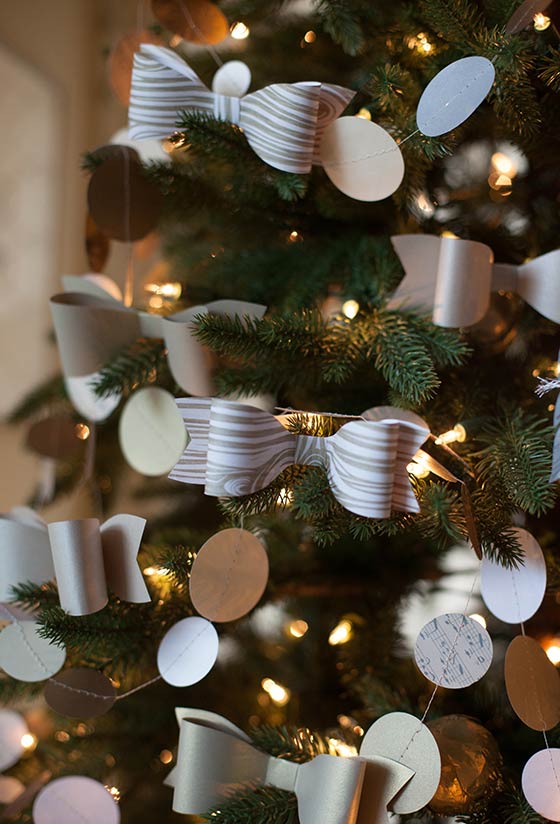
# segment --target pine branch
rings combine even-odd
[[[196,549],[179,545],[166,547],[159,552],[157,564],[166,571],[165,574],[177,585],[188,585],[192,565],[196,557]]]
[[[203,815],[200,820],[209,824],[252,824],[298,824],[297,800],[294,793],[267,786],[251,788],[241,788],[226,796],[220,804]]]
[[[326,737],[317,732],[304,728],[280,726],[261,725],[252,727],[249,733],[255,746],[273,756],[298,763],[309,762],[318,755],[331,753],[331,748]]]
[[[477,7],[469,0],[421,0],[420,8],[424,19],[448,42],[461,45],[465,49],[476,43],[480,34],[484,29],[482,17]]]
[[[365,37],[359,16],[354,11],[349,3],[344,0],[316,0],[317,11],[322,21],[325,31],[330,35],[334,42],[339,44],[348,55],[355,56],[365,47]]]
[[[165,347],[162,341],[158,339],[142,339],[138,340],[123,350],[112,360],[101,369],[92,383],[96,395],[101,398],[120,393],[126,395],[134,390],[147,384],[157,383],[161,385],[172,383],[167,363],[167,355]]]

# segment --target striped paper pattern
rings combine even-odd
[[[165,138],[176,130],[180,112],[184,110],[202,111],[240,126],[251,148],[264,162],[280,170],[295,173],[308,173],[313,162],[318,162],[320,140],[327,125],[340,114],[355,95],[353,91],[336,85],[307,82],[292,84],[275,84],[240,98],[219,95],[208,89],[188,64],[170,49],[144,43],[134,57],[129,112],[129,134],[132,139]]]

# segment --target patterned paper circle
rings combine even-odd
[[[560,677],[555,667],[550,661],[540,644],[532,638],[520,635],[513,639],[508,648],[505,660],[505,683],[510,702],[515,712],[526,725],[537,731],[550,730],[560,722]]]
[[[482,562],[481,571],[481,594],[488,609],[498,618],[507,623],[518,624],[527,620],[535,614],[541,605],[545,593],[547,580],[546,563],[541,549],[535,538],[524,529],[516,528],[515,532],[523,552],[523,561],[517,569],[506,567],[485,557]]]
[[[23,717],[15,711],[2,709],[0,712],[0,770],[7,770],[19,761],[24,751],[24,748],[21,743],[22,737],[29,732],[27,725]]]
[[[523,792],[528,802],[535,811],[548,820],[560,823],[560,749],[555,748],[538,751],[527,763],[522,774],[522,786]]]
[[[417,121],[418,129],[427,136],[438,136],[453,130],[467,119],[485,99],[493,84],[495,76],[494,66],[490,60],[477,56],[473,56],[460,59],[448,65],[433,78],[424,91],[419,102],[417,112]]]
[[[210,622],[200,617],[188,617],[175,624],[166,634],[162,640],[158,650],[157,661],[158,669],[163,679],[168,683],[174,686],[188,686],[200,681],[210,672],[217,658],[219,643],[217,632]]]
[[[432,798],[439,785],[441,770],[441,759],[437,744],[431,732],[418,718],[406,713],[396,712],[381,717],[371,726],[364,737],[360,750],[360,757],[381,756],[394,760],[414,770],[414,776],[396,796],[391,805],[391,811],[400,814],[406,814],[414,812],[426,806]]]
[[[255,535],[245,530],[233,528],[224,530],[211,537],[200,550],[192,567],[190,582],[190,596],[195,609],[203,616],[211,621],[224,622],[235,620],[247,614],[259,601],[267,584],[269,568],[268,557],[263,545]]]
[[[168,473],[174,466],[180,457],[187,443],[187,433],[181,415],[171,394],[163,389],[155,387],[149,387],[140,390],[131,395],[124,407],[119,424],[119,439],[122,451],[129,465],[138,472],[148,476],[156,476]]]
[[[426,678],[437,685],[452,689],[458,689],[470,686],[482,678],[488,670],[492,661],[493,653],[492,641],[488,633],[480,624],[463,614],[448,613],[440,616],[427,623],[420,632],[417,639],[414,652],[417,665]]]
[[[70,668],[60,673],[46,684],[44,692],[45,700],[54,711],[62,715],[77,718],[88,718],[102,715],[109,711],[115,702],[116,696],[115,688],[107,676],[97,670],[85,668]]]
[[[0,633],[0,668],[4,669],[7,674],[16,679],[28,682],[34,682],[44,680],[56,674],[64,664],[66,656],[65,649],[49,642],[38,634],[39,624],[33,621],[13,622]]]
[[[359,201],[379,201],[394,193],[402,181],[404,174],[404,162],[401,151],[392,137],[380,125],[358,117],[342,117],[335,120],[325,129],[320,148],[321,161],[327,175],[335,186],[346,195]]]
[[[241,97],[247,93],[251,83],[251,72],[249,67],[244,62],[237,60],[232,60],[224,63],[216,72],[212,81],[212,88],[215,93],[235,97]]]
[[[137,30],[123,37],[117,42],[109,57],[108,66],[111,87],[118,100],[126,107],[129,103],[134,54],[139,51],[142,43],[158,45],[164,45],[163,39],[149,30]]]
[[[38,793],[33,808],[33,820],[35,824],[102,824],[120,824],[120,811],[116,802],[102,784],[90,778],[83,776],[67,776],[51,782]]]
[[[226,38],[229,32],[228,20],[218,6],[209,0],[152,0],[152,7],[154,15],[161,25],[188,41],[202,45],[213,45],[219,43]]]

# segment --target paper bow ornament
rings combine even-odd
[[[394,760],[380,756],[366,758],[319,755],[308,763],[298,764],[268,755],[256,749],[248,736],[225,718],[207,711],[177,708],[176,713],[180,728],[177,765],[164,782],[174,788],[173,810],[185,814],[200,815],[219,805],[227,794],[243,785],[264,784],[294,792],[297,797],[299,822],[307,824],[386,824],[388,820],[387,808],[394,797],[414,776],[414,770]]]
[[[11,587],[19,583],[30,582],[41,584],[56,577],[61,607],[71,615],[84,615],[99,611],[108,603],[108,587],[121,599],[135,603],[150,602],[150,596],[137,561],[137,556],[146,521],[140,517],[123,514],[114,516],[101,525],[97,519],[70,520],[46,524],[36,513],[26,508],[15,508],[9,516],[0,518],[0,602],[11,598]]]
[[[166,317],[156,315],[125,307],[120,299],[118,287],[107,278],[96,276],[77,277],[68,276],[62,279],[65,287],[73,290],[53,296],[50,301],[51,309],[63,370],[66,378],[92,376],[121,351],[140,337],[163,338],[167,348],[169,368],[176,382],[191,395],[207,395],[215,391],[212,376],[213,356],[209,349],[198,342],[194,335],[194,319],[197,315],[210,313],[261,318],[266,310],[266,306],[234,300],[218,300],[203,306],[196,306]],[[113,287],[109,292],[107,283]]]
[[[165,138],[176,130],[179,113],[184,110],[204,112],[240,126],[254,152],[267,164],[283,171],[295,173],[309,173],[313,163],[319,163],[319,146],[324,129],[340,115],[356,93],[341,86],[316,82],[271,85],[243,97],[234,97],[210,91],[186,62],[168,48],[144,44],[134,57],[129,112],[129,135],[132,139]]]
[[[489,309],[491,292],[503,290],[516,293],[543,316],[560,324],[560,249],[548,253],[519,266],[493,263],[493,252],[487,245],[475,241],[425,235],[401,235],[392,237],[392,242],[405,270],[405,276],[392,298],[390,306],[399,306],[405,301],[412,306],[430,310],[434,324],[446,327],[465,327],[479,322]]]
[[[405,468],[429,435],[429,427],[401,420],[354,420],[344,425],[336,434],[326,438],[290,433],[282,424],[281,420],[266,412],[228,400],[205,398],[201,399],[187,398],[177,400],[190,440],[181,458],[170,474],[170,478],[186,483],[203,484],[207,495],[236,497],[253,493],[267,486],[286,468],[295,464],[323,466],[326,471],[331,489],[338,502],[351,512],[369,518],[388,518],[393,510],[418,512],[418,505]]]
[[[553,483],[560,480],[560,393],[556,400],[554,409],[553,424],[555,431],[553,445],[553,455],[551,472],[549,482]],[[536,391],[540,397],[551,391],[555,390],[560,391],[560,378],[553,379],[539,378],[539,386]],[[560,351],[558,354],[558,360],[560,363]]]

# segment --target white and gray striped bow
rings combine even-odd
[[[336,433],[328,438],[293,434],[282,425],[281,420],[266,412],[228,400],[213,398],[186,398],[176,400],[191,440],[169,477],[180,482],[204,485],[207,495],[236,497],[253,493],[266,487],[285,469],[294,464],[322,466],[326,471],[330,487],[337,501],[350,512],[368,518],[388,518],[393,511],[418,512],[418,506],[407,472],[407,466],[429,435],[429,426],[396,419],[376,420],[359,419],[348,422]]]
[[[324,129],[340,115],[355,94],[352,90],[336,85],[311,82],[274,84],[242,97],[222,95],[209,90],[189,65],[171,49],[144,43],[134,57],[129,112],[129,135],[132,139],[165,138],[176,130],[179,113],[184,110],[194,110],[208,113],[241,127],[253,151],[267,164],[282,171],[297,173],[309,173],[313,163],[319,163],[319,146]]]

